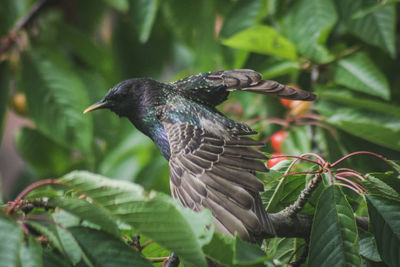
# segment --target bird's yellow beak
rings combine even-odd
[[[90,106],[83,111],[83,114],[85,114],[94,110],[101,109],[101,108],[105,108],[107,103],[108,102],[101,100],[103,101],[100,101]]]

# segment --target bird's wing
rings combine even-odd
[[[239,90],[271,95],[275,95],[281,98],[296,100],[312,101],[316,99],[316,95],[307,91],[290,87],[271,80],[263,80],[261,74],[252,70],[246,69],[239,69],[237,70],[218,71],[195,75],[172,83],[174,86],[188,97],[191,96],[201,100],[204,94],[209,100],[212,95],[214,98],[212,104],[218,104],[225,100],[230,91]]]
[[[206,133],[202,128],[186,123],[177,124],[163,123],[170,144],[171,156],[169,161],[170,167],[170,180],[172,196],[177,199],[185,206],[197,211],[201,210],[205,207],[211,209],[214,219],[214,223],[217,231],[232,235],[236,232],[244,239],[254,241],[254,236],[262,232],[273,233],[273,228],[262,205],[259,193],[264,190],[263,183],[251,173],[257,171],[266,172],[268,170],[260,159],[266,160],[266,155],[251,148],[251,146],[262,145],[251,138],[232,135],[229,141],[216,138],[215,136]]]

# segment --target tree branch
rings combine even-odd
[[[269,214],[269,216],[275,229],[276,233],[278,237],[291,237],[304,238],[306,239],[310,237],[312,224],[313,220],[313,216],[311,215],[298,214],[293,217],[288,216],[287,211],[281,211],[281,212]],[[357,226],[365,230],[368,230],[368,217],[363,217],[355,216]]]

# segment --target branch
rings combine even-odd
[[[16,23],[11,30],[8,35],[1,38],[0,43],[0,56],[3,52],[7,51],[18,38],[18,32],[27,27],[37,16],[44,7],[48,0],[39,0],[39,1],[35,3],[31,10]]]
[[[269,214],[269,216],[275,229],[276,233],[278,237],[292,237],[303,238],[308,239],[310,236],[313,219],[312,215],[297,214],[295,217],[289,217],[285,211],[281,211],[281,212]],[[368,217],[363,217],[355,216],[357,226],[365,230],[368,230]]]

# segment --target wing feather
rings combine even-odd
[[[264,190],[263,184],[253,173],[257,171],[268,171],[261,159],[266,159],[265,155],[249,147],[260,145],[260,143],[248,137],[243,137],[232,134],[228,141],[211,135],[205,130],[187,123],[176,124],[164,123],[171,150],[170,164],[171,190],[173,197],[177,199],[185,206],[197,211],[205,207],[210,209],[213,213],[216,230],[233,235],[236,231],[244,240],[254,241],[254,236],[263,231],[273,232],[270,222],[265,220],[266,214],[261,202],[259,202],[259,193]]]

